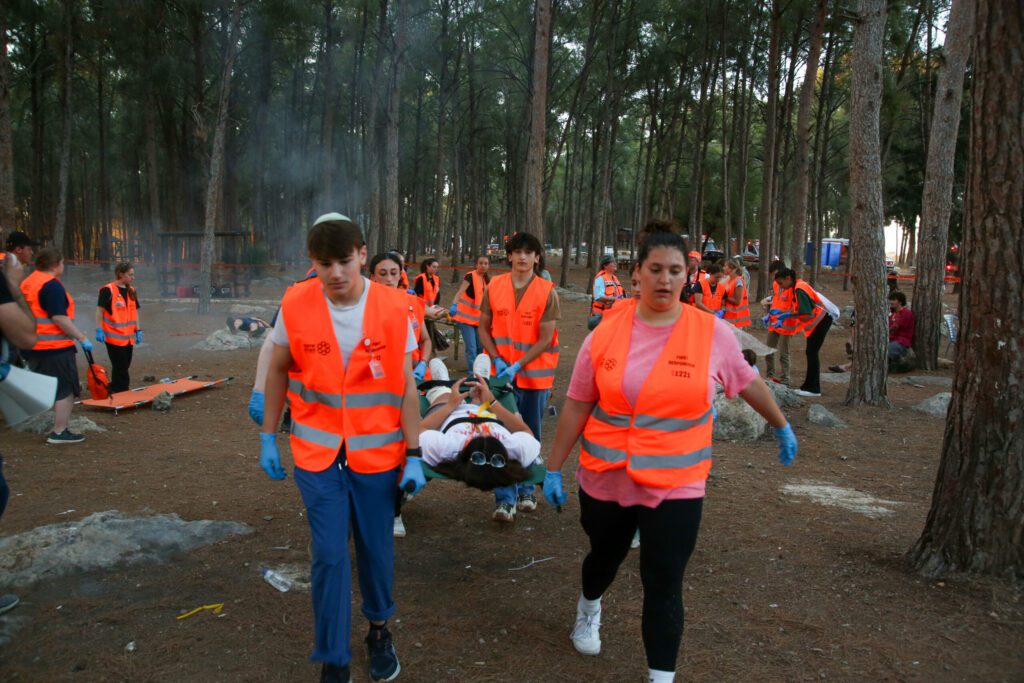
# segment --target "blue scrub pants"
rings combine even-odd
[[[359,584],[362,597],[362,613],[370,621],[387,620],[396,611],[392,596],[394,555],[393,538],[393,522],[400,468],[374,474],[360,474],[349,469],[343,448],[336,461],[324,471],[316,472],[295,468],[294,477],[307,511],[312,540],[312,598],[315,626],[315,647],[310,660],[341,666],[349,664],[351,657],[350,641],[352,585],[348,540],[350,530],[355,544]]]
[[[541,439],[541,424],[550,394],[550,389],[525,389],[515,388],[513,393],[516,399],[518,411],[539,442]],[[534,493],[534,484],[519,484],[506,487],[499,487],[495,489],[495,504],[506,503],[514,504],[519,496],[523,496]]]
[[[483,351],[480,343],[478,333],[478,327],[460,322],[455,323],[462,334],[465,346],[465,353],[467,364],[467,371],[471,376],[474,359]]]

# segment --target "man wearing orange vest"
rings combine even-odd
[[[553,284],[535,273],[535,267],[540,261],[542,246],[536,237],[527,233],[517,233],[505,243],[513,271],[492,278],[482,300],[479,334],[482,347],[491,358],[499,380],[515,381],[515,395],[520,414],[537,439],[541,440],[541,422],[554,381],[559,355],[557,324],[560,314],[559,300]],[[517,509],[526,512],[536,509],[536,499],[532,484],[495,489],[496,504],[493,520],[512,523]]]
[[[770,348],[777,349],[777,354],[770,353],[765,356],[766,372],[766,378],[786,385],[790,384],[790,353],[789,346],[790,340],[797,330],[791,325],[783,325],[772,311],[789,311],[792,304],[791,300],[792,290],[783,290],[775,280],[775,274],[781,269],[785,268],[784,261],[776,260],[769,265],[769,277],[772,283],[773,294],[761,302],[770,312],[762,319],[768,331],[767,338],[767,344]],[[776,375],[775,370],[776,354],[780,362],[781,375]]]
[[[832,324],[832,318],[818,294],[809,284],[798,278],[792,269],[783,268],[776,273],[775,279],[781,290],[790,290],[791,305],[788,311],[775,311],[781,325],[794,331],[790,334],[803,333],[806,338],[807,375],[803,385],[794,393],[807,397],[821,397],[820,378],[820,349]]]
[[[592,324],[588,323],[591,328],[600,322],[602,315],[614,305],[615,301],[625,297],[624,290],[616,275],[618,265],[614,255],[607,255],[601,258],[601,269],[594,279],[592,295],[593,302],[590,312],[590,317],[595,319]]]
[[[22,349],[22,355],[32,371],[57,378],[58,383],[54,408],[54,427],[46,443],[57,444],[77,443],[84,440],[85,436],[71,432],[68,426],[75,399],[81,392],[76,361],[75,341],[79,341],[85,351],[92,351],[93,345],[83,332],[74,324],[75,306],[73,299],[58,279],[64,270],[63,256],[56,248],[46,247],[35,254],[35,270],[21,282],[21,290],[35,318],[37,341],[31,349]]]
[[[408,294],[368,281],[360,272],[366,261],[366,248],[358,225],[337,214],[319,219],[307,236],[307,246],[317,277],[297,283],[286,292],[271,338],[274,346],[267,374],[260,464],[272,479],[284,479],[275,434],[286,394],[293,414],[290,442],[296,482],[307,511],[312,540],[313,558],[311,574],[315,629],[314,661],[322,662],[321,681],[346,682],[350,680],[351,574],[348,546],[350,531],[355,545],[363,614],[370,623],[367,639],[370,679],[390,681],[399,676],[400,666],[386,622],[395,610],[392,594],[394,554],[393,521],[398,486],[414,495],[425,482],[418,444],[419,419],[417,395],[410,354],[417,347],[407,318]]]
[[[698,279],[699,284],[693,302],[696,307],[719,318],[724,318],[723,304],[726,292],[726,284],[722,283],[723,271],[719,264],[711,264],[707,270],[707,277]]]
[[[482,351],[479,334],[481,314],[481,305],[489,279],[487,272],[489,268],[489,257],[481,254],[475,261],[475,268],[466,274],[449,310],[452,322],[457,326],[464,340],[468,375],[473,376],[473,364],[477,355]]]

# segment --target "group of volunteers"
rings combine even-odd
[[[81,391],[76,359],[76,341],[87,354],[93,350],[93,343],[75,323],[75,302],[61,281],[65,266],[63,255],[59,249],[50,246],[35,249],[41,245],[23,232],[15,231],[7,236],[6,249],[0,258],[17,276],[17,291],[22,297],[35,325],[35,342],[16,347],[16,356],[3,362],[24,362],[30,371],[56,378],[57,386],[54,407],[54,426],[46,441],[51,444],[81,443],[86,437],[70,430],[69,424],[73,406]],[[100,288],[96,306],[96,340],[105,344],[112,370],[108,391],[112,394],[130,389],[129,370],[135,345],[142,343],[143,337],[138,312],[141,307],[134,285],[134,268],[131,263],[121,262],[114,267],[114,280]],[[26,276],[24,268],[34,268]]]
[[[534,236],[518,232],[506,244],[512,271],[488,278],[489,261],[479,258],[456,294],[449,313],[466,340],[468,377],[451,383],[447,368],[423,339],[423,317],[436,316],[440,289],[435,261],[425,262],[410,295],[401,279],[402,259],[389,253],[373,257],[365,278],[368,254],[359,225],[339,213],[319,217],[307,235],[311,275],[288,288],[261,357],[249,413],[261,426],[260,465],[273,480],[286,478],[275,438],[286,401],[291,412],[290,441],[296,483],[307,513],[312,539],[312,591],[315,631],[314,661],[322,662],[321,681],[349,681],[352,580],[348,544],[351,534],[368,632],[365,639],[371,679],[393,681],[402,669],[386,622],[394,613],[394,511],[402,491],[415,495],[425,485],[428,466],[497,495],[493,518],[503,523],[537,507],[535,493],[524,472],[540,460],[541,422],[559,363],[559,296],[542,274],[542,246]],[[611,267],[595,302],[602,319],[579,349],[543,479],[544,498],[559,508],[568,501],[561,469],[579,442],[578,486],[581,524],[589,539],[571,641],[579,653],[599,655],[602,600],[638,529],[641,536],[640,569],[644,590],[642,633],[650,682],[673,681],[683,630],[682,578],[699,530],[705,484],[712,462],[713,399],[720,384],[728,397],[741,396],[774,427],[780,463],[790,465],[797,451],[796,437],[765,384],[744,358],[729,324],[699,307],[681,304],[689,277],[687,241],[667,222],[653,221],[646,226],[633,273],[633,295],[626,299]],[[746,305],[745,287],[724,283],[734,304],[740,322]]]

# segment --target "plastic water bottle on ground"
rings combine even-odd
[[[260,572],[266,582],[281,592],[288,592],[292,586],[292,582],[290,580],[279,573],[267,567],[262,567]]]

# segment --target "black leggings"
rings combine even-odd
[[[813,330],[806,343],[806,350],[807,372],[805,381],[801,387],[802,390],[815,393],[820,393],[820,364],[819,353],[829,330],[832,325],[832,319],[830,315],[826,314]]]
[[[107,342],[106,346],[109,358],[112,366],[112,370],[109,389],[110,393],[115,393],[130,390],[130,384],[129,369],[132,361],[133,347],[132,343],[122,346],[113,345]]]
[[[641,540],[640,555],[640,571],[644,594],[642,620],[642,635],[649,668],[674,672],[682,638],[684,617],[682,594],[682,581],[686,565],[695,545],[700,524],[703,498],[666,500],[656,508],[637,506],[627,507],[593,498],[581,489],[579,493],[581,509],[581,523],[590,540],[591,548],[582,565],[582,590],[585,598],[591,600],[601,597],[613,581],[619,566],[628,553],[634,532],[639,528]]]

